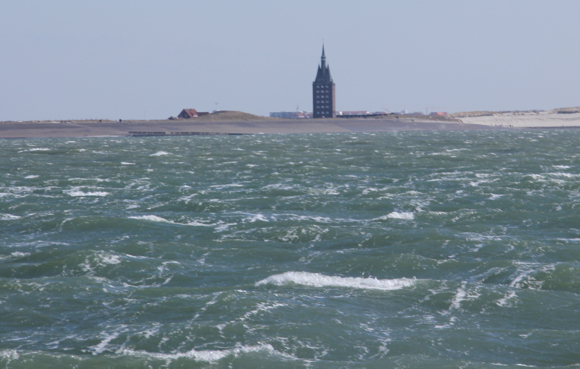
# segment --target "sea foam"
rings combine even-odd
[[[73,197],[102,197],[107,196],[110,194],[108,192],[102,191],[89,192],[85,192],[78,190],[65,190],[63,192]]]
[[[252,346],[244,346],[223,350],[195,350],[195,349],[182,353],[173,353],[169,354],[161,353],[153,353],[142,351],[138,351],[127,349],[122,350],[121,353],[128,356],[147,357],[164,360],[176,360],[182,358],[187,358],[207,362],[215,362],[229,356],[237,356],[244,353],[263,352],[270,354],[276,353],[275,349],[270,344],[262,344],[264,345]]]
[[[273,275],[256,283],[257,286],[270,284],[280,286],[294,284],[315,287],[342,287],[359,289],[380,290],[396,290],[411,286],[415,284],[417,280],[404,278],[398,279],[385,279],[350,277],[328,276],[319,273],[297,272],[292,271],[281,274]]]

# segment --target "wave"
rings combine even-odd
[[[102,197],[107,196],[110,194],[108,192],[102,191],[89,192],[85,192],[78,190],[65,190],[63,192],[71,196],[76,197],[90,197],[88,196],[96,197]]]
[[[170,223],[175,224],[174,222],[158,216],[154,215],[145,215],[143,216],[132,216],[128,217],[131,219],[140,220],[145,220],[149,221],[156,222]]]
[[[187,358],[207,362],[215,362],[220,360],[229,356],[237,356],[241,354],[259,352],[264,352],[269,354],[273,354],[277,353],[271,345],[266,344],[255,346],[243,346],[225,350],[200,350],[200,351],[193,349],[187,352],[183,353],[163,354],[165,353],[151,353],[143,351],[138,351],[127,349],[122,350],[121,354],[130,356],[145,357],[163,360],[175,360],[183,358]]]
[[[169,153],[164,151],[159,151],[155,153],[150,155],[150,156],[154,157],[155,156],[160,156],[169,155]]]
[[[24,150],[19,151],[19,153],[26,152],[32,152],[45,151],[49,151],[52,149],[48,148],[30,148],[32,149]]]
[[[191,221],[187,223],[179,223],[154,215],[143,215],[141,216],[132,216],[128,217],[129,219],[142,220],[161,223],[166,223],[185,226],[207,227],[211,227],[218,226],[221,222],[215,223],[205,223],[195,220]]]
[[[342,287],[359,289],[380,290],[396,290],[411,286],[415,284],[418,280],[405,278],[395,279],[381,279],[371,278],[349,277],[327,276],[319,273],[297,272],[293,271],[275,275],[273,275],[254,284],[257,286],[270,284],[280,286],[294,284],[315,287]]]
[[[377,218],[379,220],[395,219],[404,220],[414,220],[414,214],[411,212],[392,212],[384,216]]]

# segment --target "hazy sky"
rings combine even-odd
[[[103,118],[114,119],[166,118],[179,113],[182,108],[195,108],[200,111],[239,110],[261,115],[276,111],[312,110],[311,90],[324,40],[327,58],[336,85],[338,110],[423,110],[427,107],[441,111],[548,109],[580,105],[580,0],[513,0],[335,1],[297,0],[290,1],[254,0],[237,1],[61,0],[0,0],[0,120],[73,119]]]

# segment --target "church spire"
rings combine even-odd
[[[326,58],[324,41],[322,47],[322,51],[320,64],[318,66],[317,74],[312,86],[313,108],[313,118],[336,118],[336,112],[335,83],[334,84]]]
[[[323,42],[322,48],[321,63],[320,63],[315,81],[318,82],[333,82],[329,67],[326,62],[325,49],[324,44]]]

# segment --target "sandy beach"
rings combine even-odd
[[[454,115],[465,124],[470,124],[514,128],[560,128],[564,127],[575,128],[580,128],[580,112],[576,112],[572,107],[565,109],[558,109],[551,111],[529,112],[491,112],[483,115],[475,116],[460,116],[461,114]]]

